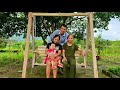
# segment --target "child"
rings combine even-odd
[[[55,48],[56,50],[55,44],[52,43],[50,47],[47,52],[47,56],[45,60],[44,61],[45,64],[47,61],[47,60],[51,60],[50,61],[52,65],[52,67],[50,68],[55,69],[57,68],[55,65],[56,60],[59,64],[57,65],[60,67],[62,67],[62,63],[61,65],[60,60],[61,59],[58,55],[58,57],[54,57],[55,53],[56,55],[56,51]]]
[[[71,33],[69,36],[68,34],[67,41],[68,39],[67,44],[66,42],[63,46],[63,57],[62,61],[64,62],[63,65],[63,70],[64,78],[75,78],[76,70],[76,66],[75,55],[74,55],[76,50],[79,50],[81,52],[82,50],[73,42],[74,38],[74,37]],[[82,52],[83,56],[84,54],[84,52]]]

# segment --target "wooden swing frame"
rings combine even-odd
[[[34,34],[34,28],[33,30],[34,26],[34,21],[33,17],[36,16],[88,16],[88,22],[86,40],[86,51],[88,52],[89,38],[91,37],[92,54],[93,64],[94,78],[98,78],[98,74],[97,63],[96,57],[95,46],[94,36],[93,25],[93,14],[92,12],[82,13],[37,13],[29,12],[28,15],[28,26],[26,39],[26,43],[24,56],[23,67],[22,74],[22,78],[26,78],[26,74],[28,61],[29,50],[30,38],[30,34],[32,31],[32,35],[33,43],[34,43],[35,40],[34,37],[35,39]],[[87,53],[85,57],[84,56],[84,61],[85,65],[87,65],[88,53]],[[33,45],[33,50],[35,50],[35,46]]]

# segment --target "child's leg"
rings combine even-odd
[[[53,59],[52,62],[52,69],[56,69],[57,68],[56,65],[55,61]]]
[[[63,65],[59,59],[58,64],[58,66],[62,68],[63,68]]]
[[[58,64],[59,67],[63,67],[63,66],[60,60],[62,59],[60,58],[59,56],[55,58],[55,60]]]
[[[54,61],[53,60],[51,62],[53,68],[54,64]]]

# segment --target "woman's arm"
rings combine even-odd
[[[65,50],[63,50],[62,54],[63,58],[62,62],[68,61],[67,60],[65,56]]]
[[[62,54],[63,58],[67,58],[65,56],[65,50],[63,50]]]
[[[60,55],[61,54],[61,50],[58,50],[58,54],[57,52],[54,57],[56,57]]]
[[[48,51],[47,53],[48,49],[49,48],[46,48],[45,53],[47,55],[48,55]]]

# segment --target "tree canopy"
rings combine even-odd
[[[67,24],[68,28],[68,32],[70,32],[74,34],[76,38],[81,39],[83,39],[85,35],[86,25],[87,25],[87,21],[86,17],[79,16],[69,17],[47,17],[43,16],[39,17],[37,15],[36,20],[36,36],[41,37],[42,37],[43,41],[46,42],[45,40],[47,36],[51,34],[54,30],[59,29],[60,24],[64,23]],[[24,32],[24,36],[26,35],[28,19],[28,12],[0,12],[0,37],[8,38],[13,36],[14,34],[19,35],[23,34]],[[108,26],[109,22],[112,18],[120,19],[120,12],[94,12],[94,31],[97,32],[99,30],[108,30]]]

